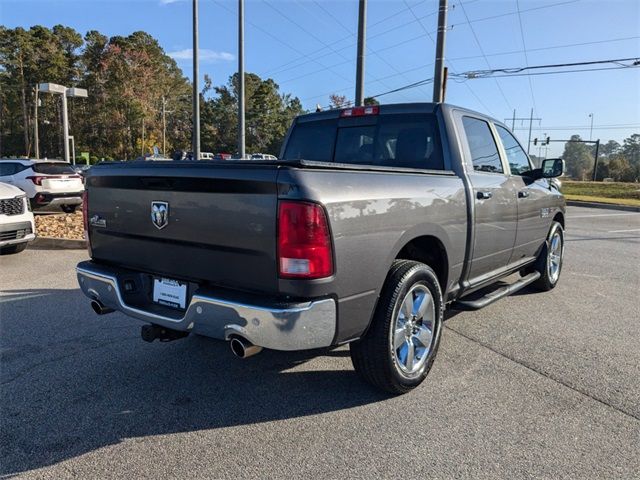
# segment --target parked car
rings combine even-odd
[[[116,163],[94,167],[87,178],[86,223],[91,259],[76,266],[80,286],[99,315],[117,310],[146,323],[141,329],[143,340],[175,340],[192,332],[229,341],[233,352],[240,357],[252,356],[262,349],[301,350],[350,344],[352,363],[363,379],[388,392],[405,393],[421,383],[433,365],[443,329],[444,309],[479,309],[530,284],[543,291],[555,288],[561,274],[564,250],[565,200],[549,179],[563,173],[562,159],[548,159],[536,170],[519,142],[504,124],[477,112],[445,104],[402,104],[331,110],[297,117],[287,135],[279,161],[229,161],[195,166],[196,162],[138,165]],[[482,289],[519,271],[519,280],[499,288]]]
[[[253,153],[255,154],[251,154],[249,158],[252,160],[277,160],[277,157],[273,155],[260,153]]]
[[[25,193],[18,188],[8,184],[0,182],[0,255],[19,253],[25,249],[29,242],[35,239],[35,230],[34,217],[31,211],[29,202]]]
[[[21,189],[27,194],[33,210],[55,207],[60,207],[65,213],[73,213],[82,202],[82,193],[84,189],[82,177],[74,171],[71,165],[65,162],[50,160],[43,160],[1,159],[0,164],[0,182],[11,184]]]

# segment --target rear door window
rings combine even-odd
[[[9,176],[15,174],[17,169],[16,166],[18,164],[11,162],[0,162],[0,176]]]
[[[495,141],[491,132],[489,125],[486,121],[471,117],[463,116],[462,121],[470,152],[473,168],[476,171],[494,173],[503,173],[503,168]]]
[[[32,166],[34,172],[42,174],[59,175],[63,174],[68,175],[74,174],[76,173],[69,164],[65,163],[37,163]]]

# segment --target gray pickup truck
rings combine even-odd
[[[564,249],[565,202],[553,178],[563,174],[563,160],[551,158],[535,169],[516,137],[501,123],[476,112],[450,105],[425,103],[389,105],[333,110],[299,116],[289,129],[279,161],[228,161],[109,163],[92,168],[86,180],[85,223],[91,259],[76,266],[79,283],[98,315],[118,311],[143,321],[142,339],[168,341],[194,333],[228,341],[235,355],[249,357],[264,348],[289,351],[321,348],[349,343],[353,365],[365,380],[389,392],[404,393],[421,383],[430,369],[439,345],[445,308],[478,309],[531,283],[540,290],[551,290],[559,280]],[[513,282],[485,288],[515,273],[520,273]]]

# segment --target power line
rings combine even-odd
[[[490,69],[492,68],[490,63],[486,55],[479,39],[471,23],[468,23],[469,27],[471,31],[481,53],[487,65]],[[512,109],[512,107],[498,81],[499,80],[495,80],[495,83],[509,109]],[[468,16],[463,2],[460,0],[459,4],[467,21],[470,21]]]
[[[551,64],[531,66],[521,67],[502,68],[487,70],[478,70],[466,72],[464,75],[468,76],[468,78],[477,78],[496,73],[504,73],[513,74],[522,72],[528,70],[552,68],[561,68],[577,66],[581,66],[611,63],[617,64],[623,67],[630,67],[640,65],[640,57],[628,57],[626,58],[588,61],[565,63]],[[630,62],[631,60],[635,63],[631,65],[625,65],[620,62]]]
[[[516,4],[519,24],[522,43],[523,44],[525,63],[528,67],[529,65],[526,45],[523,28],[521,11],[520,9],[519,0],[516,0]],[[528,77],[528,80],[533,106],[536,112],[538,111],[536,104],[535,98],[532,81],[531,77]]]

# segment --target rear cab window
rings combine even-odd
[[[75,175],[76,173],[70,165],[66,163],[50,163],[36,163],[31,167],[36,173],[48,175]]]
[[[361,117],[299,122],[295,125],[287,144],[283,160],[308,160],[368,166],[444,170],[444,163],[441,142],[436,115],[428,113],[414,114],[384,114]]]

